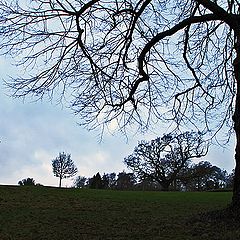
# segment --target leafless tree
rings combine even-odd
[[[236,167],[232,206],[240,206],[240,51],[239,8],[240,4],[238,0],[127,0],[71,0],[48,0],[28,0],[24,1],[16,0],[0,0],[0,26],[1,53],[14,56],[24,71],[19,77],[15,77],[7,83],[14,91],[13,96],[18,97],[24,97],[30,95],[41,98],[46,95],[54,99],[55,93],[59,93],[60,100],[64,98],[69,101],[76,114],[79,114],[81,123],[91,128],[101,125],[106,127],[114,118],[121,130],[137,124],[143,130],[163,119],[174,120],[179,126],[183,124],[198,128],[203,132],[211,131],[213,136],[225,126],[236,131]]]
[[[134,150],[133,154],[130,155],[124,159],[124,162],[127,166],[130,169],[142,180],[146,179],[158,182],[162,187],[164,191],[169,191],[169,186],[175,182],[181,170],[189,165],[189,161],[195,158],[199,158],[205,156],[208,151],[208,146],[207,142],[202,139],[202,134],[193,132],[185,132],[180,134],[168,134],[148,142],[146,141],[139,142],[138,146]]]
[[[63,152],[58,154],[60,155],[53,160],[52,161],[52,167],[54,176],[58,177],[59,179],[59,187],[61,188],[62,183],[62,179],[72,177],[76,175],[78,171],[72,159],[70,154],[67,154]]]

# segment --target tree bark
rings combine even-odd
[[[235,111],[233,116],[234,128],[236,134],[236,138],[235,159],[235,165],[236,163],[235,169],[234,184],[233,189],[232,206],[235,210],[236,208],[240,209],[240,32],[238,32],[236,38],[236,44],[235,48],[236,52],[236,57],[234,61],[234,71],[236,82],[236,92],[235,107]]]

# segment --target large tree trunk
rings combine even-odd
[[[236,163],[235,169],[235,173],[233,190],[232,205],[233,208],[240,208],[240,33],[238,33],[236,44],[235,49],[236,47],[236,58],[234,62],[234,71],[236,82],[237,88],[235,104],[235,110],[233,118],[234,124],[234,128],[236,135],[236,139],[235,160],[235,165]]]

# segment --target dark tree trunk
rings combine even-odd
[[[177,181],[176,177],[173,181],[173,185],[174,191],[177,191]]]
[[[60,177],[59,184],[59,188],[61,188],[62,181],[62,177]]]
[[[236,82],[237,87],[236,91],[235,110],[233,118],[234,124],[234,128],[236,135],[236,139],[235,160],[235,165],[236,163],[235,169],[235,173],[233,190],[232,205],[233,208],[240,208],[240,33],[238,33],[237,36],[236,47],[235,45],[236,53],[236,58],[234,62],[234,71]]]
[[[161,182],[160,184],[162,187],[162,189],[160,190],[165,191],[169,191],[169,189],[170,183],[166,182]]]

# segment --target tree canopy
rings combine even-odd
[[[85,1],[74,0],[70,2],[66,0],[62,1],[55,0],[45,1],[23,1],[14,0],[10,1],[0,1],[1,23],[0,35],[1,45],[1,53],[10,54],[15,57],[26,73],[7,83],[13,88],[15,97],[30,95],[40,98],[46,95],[52,98],[57,91],[61,99],[67,98],[75,112],[80,115],[80,120],[90,128],[103,123],[107,123],[114,119],[118,122],[119,127],[125,127],[129,124],[138,122],[140,128],[145,129],[153,120],[162,119],[174,119],[179,123],[183,121],[196,125],[196,119],[203,123],[202,128],[215,130],[231,119],[233,111],[233,98],[235,94],[235,83],[233,75],[234,43],[233,29],[226,22],[226,15],[230,14],[237,19],[237,4],[226,5],[227,1],[216,3],[209,1],[184,1],[174,0],[103,1],[99,0]],[[213,115],[219,117],[218,121],[211,121]]]
[[[181,134],[168,134],[148,142],[144,141],[139,142],[138,146],[135,148],[133,153],[124,159],[124,162],[127,166],[130,169],[142,180],[146,179],[147,180],[156,181],[162,186],[163,190],[169,190],[169,186],[176,180],[179,174],[182,169],[187,167],[190,160],[194,158],[198,158],[202,157],[206,155],[208,151],[208,144],[202,139],[202,135],[200,133],[190,132],[186,132]]]

